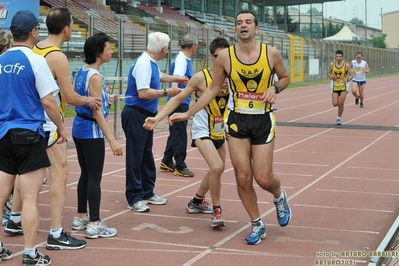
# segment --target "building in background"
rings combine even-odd
[[[388,13],[384,13],[382,16],[382,32],[383,34],[387,34],[386,40],[385,41],[389,49],[390,48],[395,49],[399,49],[399,37],[398,33],[399,21],[399,10],[395,11],[389,12]]]

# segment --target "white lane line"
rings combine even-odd
[[[334,209],[345,210],[362,211],[377,212],[392,213],[395,212],[391,210],[387,210],[369,209],[353,208],[349,208],[337,206],[330,206],[314,205],[298,204],[294,204],[294,206],[301,207],[317,208],[328,209]]]
[[[393,102],[377,109],[373,109],[372,111],[368,112],[363,115],[358,116],[355,118],[344,123],[342,124],[346,124],[348,123],[356,120],[362,117],[366,116],[375,112],[383,109],[390,106],[398,103],[399,101],[394,101],[396,102]],[[288,121],[289,122],[293,122],[307,118],[319,115],[324,113],[329,112],[336,109],[336,107],[331,107],[333,108],[325,109],[327,110],[317,112],[310,115],[305,116],[301,117]],[[396,93],[396,91],[391,91],[393,92],[382,93],[384,94],[379,94],[378,96],[370,97],[370,99],[377,98],[383,96],[387,94]],[[286,109],[282,109],[280,110],[284,110]]]
[[[302,163],[298,163],[282,162],[273,162],[273,164],[278,164],[289,165],[302,166],[306,166],[323,167],[329,167],[329,165],[323,164],[312,164]]]
[[[369,195],[378,195],[395,196],[399,196],[399,194],[395,193],[391,193],[375,192],[368,192],[358,191],[342,190],[324,189],[315,189],[318,191],[331,192],[348,193],[366,194]]]
[[[360,169],[373,170],[377,170],[381,171],[379,170],[394,171],[399,171],[399,169],[397,168],[381,168],[371,167],[355,166],[347,166],[347,168]]]
[[[320,181],[330,174],[334,171],[338,169],[351,160],[382,139],[391,132],[389,131],[373,141],[369,144],[337,165],[304,187],[295,193],[288,197],[288,200],[291,200],[301,194],[312,186]],[[238,229],[214,245],[212,249],[208,249],[199,254],[184,264],[182,266],[187,266],[191,265],[199,260],[203,257],[212,252],[213,248],[217,248],[222,245],[229,241],[235,237],[243,231],[249,228],[252,225],[248,224]],[[260,215],[262,218],[273,212],[276,208],[272,208]],[[310,139],[319,135],[330,130],[327,130],[306,139]],[[285,148],[295,145],[293,144],[286,146]],[[304,140],[297,142],[300,143],[306,140]],[[283,150],[284,148],[278,149]],[[326,230],[328,229],[323,229]]]
[[[370,181],[387,182],[399,182],[399,180],[393,179],[392,180],[388,179],[371,178],[367,178],[359,177],[361,178],[355,177],[345,177],[335,176],[332,178],[341,179],[357,180],[366,181]]]

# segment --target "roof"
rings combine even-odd
[[[295,5],[314,4],[321,4],[325,2],[331,2],[340,1],[344,1],[342,0],[253,0],[253,4],[259,5],[272,6],[276,5],[277,6],[290,6]]]
[[[338,33],[332,36],[327,37],[322,40],[336,41],[347,42],[352,42],[353,40],[357,40],[361,39],[354,33],[353,33],[349,27],[345,25]]]

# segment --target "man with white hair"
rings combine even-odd
[[[161,205],[166,204],[167,200],[154,194],[154,189],[156,177],[156,170],[152,151],[153,143],[153,131],[148,131],[142,127],[146,118],[150,116],[152,117],[156,115],[160,96],[161,97],[177,95],[181,90],[176,87],[161,90],[161,82],[167,82],[188,83],[188,78],[184,76],[172,76],[162,73],[157,65],[157,61],[163,59],[168,51],[170,39],[168,35],[160,32],[149,33],[147,50],[140,55],[133,63],[128,73],[128,82],[124,108],[121,114],[122,126],[126,136],[126,189],[125,193],[128,204],[128,209],[140,212],[147,212],[151,209],[145,204],[150,204]]]

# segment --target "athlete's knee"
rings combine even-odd
[[[265,175],[263,175],[255,178],[255,179],[257,183],[262,189],[267,190],[271,187],[274,181],[274,177],[275,178],[273,173],[268,173]]]
[[[217,178],[220,178],[224,171],[224,167],[223,164],[218,164],[218,165],[211,167],[210,170],[211,175]]]
[[[250,188],[251,188],[252,184],[252,176],[247,176],[243,174],[236,174],[236,178],[237,188],[242,190],[246,190]]]

